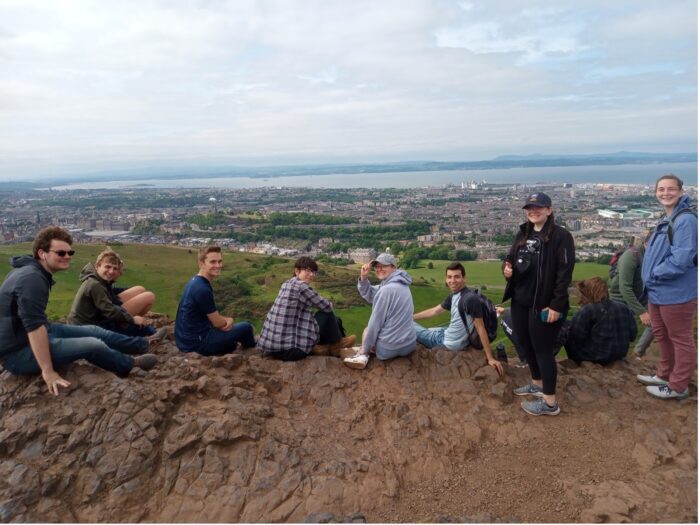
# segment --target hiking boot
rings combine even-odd
[[[320,356],[326,356],[330,355],[329,346],[330,345],[314,345],[311,351],[311,355]]]
[[[356,340],[355,334],[350,336],[344,337],[336,343],[329,345],[329,351],[330,355],[337,356],[341,355],[339,353],[341,349],[347,348],[353,346]]]
[[[667,385],[661,385],[659,386],[647,386],[646,389],[647,393],[657,398],[662,399],[676,399],[681,400],[685,399],[689,397],[689,391],[687,387],[684,392],[677,392],[672,389]]]
[[[640,374],[636,376],[637,380],[646,385],[657,386],[661,386],[668,385],[668,381],[659,377],[656,375],[644,375]]]
[[[134,358],[134,366],[137,366],[143,370],[147,371],[153,368],[157,363],[157,357],[153,354],[144,354]]]
[[[355,369],[363,369],[367,366],[369,359],[369,355],[360,353],[353,356],[354,357],[349,357],[344,359],[344,363],[349,367]]]
[[[536,399],[538,400],[524,401],[521,404],[521,408],[528,414],[536,416],[544,415],[555,416],[560,413],[560,408],[558,404],[551,406],[546,403],[544,399]]]
[[[496,359],[504,363],[508,363],[508,357],[505,349],[505,345],[503,343],[499,343],[496,347]]]
[[[156,331],[152,336],[148,337],[150,345],[157,345],[161,343],[166,339],[168,334],[168,330],[167,326],[163,326]]]
[[[516,395],[523,396],[530,395],[542,398],[543,394],[542,388],[535,384],[531,382],[524,386],[519,387],[514,389],[513,392]]]

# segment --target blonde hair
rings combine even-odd
[[[112,264],[120,268],[123,268],[123,263],[119,255],[110,248],[107,248],[100,253],[97,257],[95,264],[96,267],[104,263]]]

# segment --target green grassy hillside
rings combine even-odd
[[[248,253],[226,252],[224,258],[224,270],[215,285],[217,303],[223,312],[236,318],[250,320],[259,331],[265,315],[276,296],[282,282],[292,275],[292,260]],[[125,262],[126,272],[119,282],[120,286],[142,285],[156,293],[157,299],[154,310],[174,318],[180,294],[186,282],[197,270],[197,250],[178,247],[142,245],[113,246]],[[323,296],[332,300],[348,331],[360,336],[370,314],[370,307],[363,302],[356,290],[356,281],[359,274],[359,265],[344,267],[322,265],[314,286]],[[75,245],[76,251],[70,270],[54,275],[56,283],[51,295],[48,312],[51,319],[60,319],[68,314],[75,293],[80,285],[79,274],[82,267],[103,249],[104,245]],[[435,268],[427,269],[427,260],[420,267],[409,271],[415,281],[412,291],[416,311],[431,307],[442,302],[449,292],[443,281],[447,261],[431,261]],[[486,287],[484,293],[496,303],[500,303],[504,285],[500,263],[492,262],[465,262],[469,287]],[[30,244],[0,246],[0,279],[10,270],[9,256],[30,253]],[[606,277],[608,266],[591,263],[578,263],[574,275],[575,280],[596,276]],[[450,315],[446,314],[426,321],[426,327],[447,324]]]

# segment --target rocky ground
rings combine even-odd
[[[157,350],[162,362],[151,372],[136,371],[126,380],[84,364],[72,365],[64,374],[73,385],[58,397],[49,396],[40,378],[15,378],[4,371],[0,377],[0,522],[142,522],[329,522],[427,522],[697,522],[697,388],[691,387],[691,398],[682,402],[657,400],[645,394],[633,376],[653,369],[653,362],[628,361],[606,367],[559,362],[560,416],[535,418],[524,413],[510,390],[528,380],[527,370],[510,368],[503,383],[478,352],[418,351],[411,356],[385,363],[372,360],[365,371],[350,370],[334,357],[315,357],[293,364],[267,359],[250,350],[212,359],[178,352],[171,341]]]

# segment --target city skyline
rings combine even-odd
[[[468,2],[436,1],[326,3],[307,0],[300,2],[135,2],[103,3],[0,0],[0,112],[0,180],[48,177],[70,173],[169,166],[316,164],[320,163],[482,160],[505,154],[570,154],[627,151],[658,152],[693,152],[697,150],[697,4],[692,1],[555,2],[551,1]]]

